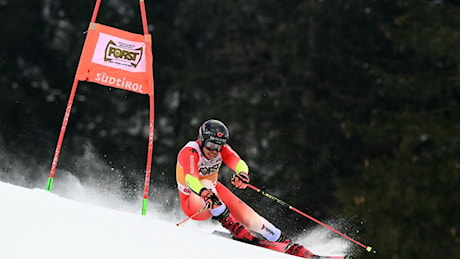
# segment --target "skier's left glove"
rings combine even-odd
[[[245,189],[250,181],[250,179],[248,173],[242,172],[238,172],[233,175],[231,179],[231,183],[237,188],[241,189]]]

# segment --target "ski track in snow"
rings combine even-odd
[[[174,225],[185,218],[184,214],[162,213],[155,210],[155,204],[150,202],[146,217],[140,214],[140,203],[138,213],[99,206],[101,201],[108,198],[95,198],[94,192],[83,200],[97,200],[99,205],[95,205],[89,201],[82,201],[71,199],[37,188],[30,189],[0,181],[0,195],[1,215],[0,228],[0,258],[123,258],[200,259],[214,258],[237,259],[302,259],[300,258],[216,236],[210,233],[214,230],[226,231],[217,223],[212,221],[188,221],[179,227]],[[341,238],[331,237],[326,229],[318,227],[297,238],[296,242],[301,243],[314,253],[321,255],[345,255],[351,248],[350,243]],[[132,204],[121,208],[133,208]],[[113,206],[114,201],[106,203]]]

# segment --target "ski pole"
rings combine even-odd
[[[340,235],[345,238],[364,248],[369,252],[373,251],[371,246],[367,246],[355,240],[344,234],[325,224],[316,219],[301,211],[281,200],[261,190],[250,184],[246,185],[248,187],[275,201],[280,204],[287,207],[303,216],[308,218],[313,221]]]
[[[180,222],[175,225],[178,226],[179,226],[189,220],[201,213],[207,209],[208,209],[208,204],[205,205],[205,206],[190,216]]]

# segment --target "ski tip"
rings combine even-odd
[[[316,255],[311,258],[318,259],[350,259],[353,258],[349,255],[341,256],[322,256]]]

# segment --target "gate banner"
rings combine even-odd
[[[76,75],[76,80],[94,82],[103,85],[131,91],[142,94],[153,95],[153,61],[151,35],[146,35],[136,34],[100,24],[96,23],[91,23],[88,30],[88,34],[86,38],[77,70]]]

